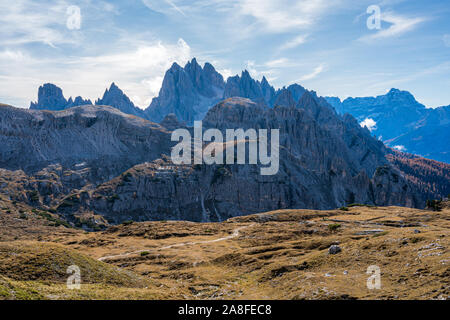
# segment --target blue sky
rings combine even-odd
[[[62,87],[66,97],[79,95],[92,99],[97,99],[114,80],[139,107],[145,108],[158,92],[166,69],[175,61],[182,65],[195,56],[200,63],[210,62],[226,77],[248,69],[255,78],[261,79],[264,74],[276,88],[296,82],[323,95],[334,95],[344,98],[350,96],[372,96],[386,93],[392,87],[410,91],[418,101],[429,107],[450,105],[450,1],[354,0],[190,0],[135,0],[119,1],[69,0],[1,0],[0,8],[0,102],[28,108],[30,100],[36,100],[38,85],[50,82]],[[367,7],[377,5],[381,11],[381,29],[369,29]],[[81,25],[71,25],[74,11],[72,5],[80,9]]]

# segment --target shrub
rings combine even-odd
[[[434,211],[441,211],[442,209],[442,202],[439,200],[427,200],[426,205],[427,209],[432,209]]]
[[[349,211],[348,207],[343,206],[343,208],[342,206],[339,210],[345,211]]]
[[[125,221],[121,224],[124,226],[127,226],[132,224],[134,222],[130,220],[129,221]]]
[[[333,232],[339,230],[337,229],[341,228],[341,224],[335,223],[337,224],[330,224],[328,225],[328,229]]]
[[[149,255],[150,253],[146,251],[144,251],[139,254],[143,257]]]
[[[35,202],[39,201],[39,193],[35,190],[34,190],[29,193],[30,199],[31,201]]]

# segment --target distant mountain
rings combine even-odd
[[[247,98],[257,103],[265,105],[269,107],[273,107],[277,105],[284,106],[290,106],[295,105],[307,90],[298,84],[293,84],[287,87],[276,90],[269,83],[264,76],[261,81],[253,79],[248,71],[244,70],[240,76],[238,75],[228,78],[225,88],[223,99],[234,97],[240,97]]]
[[[38,89],[38,102],[31,102],[30,109],[37,110],[54,110],[52,111],[62,110],[76,106],[85,105],[90,105],[93,103],[89,100],[85,100],[81,97],[76,97],[74,101],[71,96],[67,101],[63,94],[62,89],[50,83],[46,83]]]
[[[117,109],[127,114],[135,115],[146,119],[145,111],[135,106],[131,101],[115,83],[113,82],[110,87],[111,88],[105,90],[103,97],[95,102],[96,105],[103,105],[112,106]]]
[[[361,123],[366,123],[372,133],[384,141],[390,146],[405,151],[440,161],[450,162],[450,150],[448,145],[449,137],[449,128],[450,118],[449,107],[443,107],[435,109],[427,109],[424,105],[417,102],[413,95],[409,92],[396,89],[391,89],[387,94],[374,97],[348,98],[341,102],[339,98],[335,97],[326,97],[325,99],[335,108],[338,113],[343,114],[348,113],[352,115]]]
[[[424,118],[420,119],[415,125],[413,129],[392,139],[385,141],[388,145],[399,148],[410,153],[416,154],[421,156],[439,161],[450,163],[450,106],[433,109],[427,109],[427,113]]]
[[[221,100],[225,87],[225,83],[222,76],[217,72],[211,64],[206,63],[203,68],[198,64],[194,57],[184,68],[175,63],[171,67],[166,73],[158,97],[154,98],[149,106],[145,111],[148,119],[159,123],[167,115],[173,113],[179,120],[191,123],[195,120],[201,119],[214,104]]]

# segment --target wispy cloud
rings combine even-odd
[[[271,60],[265,63],[265,66],[272,68],[277,67],[284,67],[290,63],[289,59],[285,58],[278,58],[280,59]]]
[[[325,65],[323,64],[321,64],[315,68],[311,73],[305,75],[298,79],[299,82],[313,79],[315,78],[321,73],[325,70]]]
[[[166,14],[170,14],[172,9],[173,10],[182,15],[186,17],[184,10],[182,10],[180,6],[175,3],[175,1],[169,0],[142,0],[143,4],[149,8],[150,9],[154,11]]]
[[[4,1],[0,2],[0,26],[0,43],[7,45],[13,45],[31,43],[43,43],[53,47],[58,44],[65,43],[74,43],[78,40],[75,38],[81,34],[72,32],[71,33],[65,27],[67,18],[66,11],[69,6],[65,1],[58,1],[46,7],[47,10],[42,10],[42,4],[34,1],[26,0],[18,0],[16,1]]]
[[[302,44],[306,42],[307,36],[303,35],[299,35],[299,36],[293,38],[283,44],[279,49],[281,51],[290,49],[295,48]]]
[[[359,40],[366,42],[371,42],[375,40],[393,37],[398,36],[413,30],[421,23],[427,20],[426,18],[422,17],[414,17],[412,18],[404,16],[398,15],[392,12],[382,12],[381,16],[381,20],[390,24],[389,28],[382,29],[372,34],[361,37]]]
[[[267,32],[282,32],[305,28],[312,26],[318,19],[321,15],[330,10],[330,2],[323,0],[306,0],[302,1],[288,0],[273,1],[271,0],[243,0],[238,3],[239,13],[253,17],[258,23],[258,28],[261,28]]]

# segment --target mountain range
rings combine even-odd
[[[296,84],[275,90],[264,77],[261,81],[254,80],[247,71],[225,81],[208,62],[202,69],[194,59],[183,68],[174,63],[166,73],[160,93],[146,110],[136,107],[114,83],[95,104],[81,98],[65,100],[60,88],[47,83],[39,89],[38,101],[28,110],[0,104],[0,193],[17,202],[22,202],[39,209],[55,212],[74,225],[81,225],[87,229],[125,221],[166,220],[221,221],[236,216],[287,208],[332,209],[355,203],[380,206],[393,205],[423,208],[427,199],[441,198],[450,193],[450,165],[403,153],[387,147],[367,128],[360,125],[361,120],[344,111],[340,99],[324,98]],[[170,158],[172,146],[171,132],[179,127],[193,131],[192,120],[203,119],[203,129],[215,128],[223,132],[227,129],[280,129],[280,171],[272,176],[260,176],[260,165],[174,165]],[[392,89],[387,98],[379,98],[387,105],[393,101],[406,107],[416,99]],[[430,124],[443,119],[434,117],[428,114]],[[428,109],[416,106],[425,115]],[[76,101],[88,105],[71,106]],[[374,121],[384,122],[373,113]],[[246,142],[235,141],[234,147]],[[375,110],[378,103],[372,102]]]
[[[260,82],[252,78],[247,70],[243,71],[241,75],[228,78],[226,82],[210,63],[205,63],[202,69],[195,58],[182,67],[175,62],[166,72],[158,96],[154,98],[149,106],[144,110],[134,105],[133,103],[115,83],[111,84],[110,88],[106,90],[102,98],[95,101],[95,105],[107,105],[112,106],[125,113],[134,115],[155,122],[161,122],[168,114],[173,114],[181,121],[192,124],[194,120],[201,120],[212,106],[225,99],[233,97],[239,97],[248,98],[265,106],[272,107],[276,105],[293,106],[307,90],[300,85],[295,84],[275,90],[264,76]],[[38,89],[38,101],[30,103],[30,109],[39,110],[62,110],[81,105],[90,105],[92,101],[77,97],[73,103],[71,97],[68,102],[63,96],[62,89],[52,84],[45,84]]]
[[[212,106],[225,99],[233,97],[241,97],[250,99],[256,103],[272,108],[276,106],[294,106],[307,90],[298,84],[294,84],[278,89],[272,87],[264,76],[261,81],[253,79],[247,70],[238,75],[230,77],[225,81],[210,63],[205,63],[202,68],[195,58],[182,67],[175,62],[166,73],[159,93],[145,110],[136,106],[114,82],[105,92],[102,98],[95,101],[95,105],[110,105],[125,113],[137,116],[155,122],[161,122],[168,114],[174,114],[177,119],[191,125],[194,120],[201,120]],[[434,109],[428,108],[418,102],[411,93],[392,88],[387,94],[374,97],[366,97],[348,98],[342,101],[337,97],[318,98],[322,104],[327,103],[333,106],[339,115],[351,114],[363,125],[367,125],[370,131],[389,146],[396,149],[439,161],[450,162],[450,153],[447,142],[450,138],[450,106],[445,106]],[[46,110],[63,110],[76,106],[93,104],[81,97],[65,99],[61,89],[52,84],[45,84],[38,89],[38,102],[31,102],[30,109]]]
[[[376,135],[387,144],[387,145],[409,153],[420,155],[428,158],[449,163],[450,159],[449,140],[450,142],[450,106],[439,107],[434,109],[428,108],[416,101],[413,95],[407,91],[403,91],[396,89],[391,89],[387,94],[374,97],[348,98],[342,101],[336,97],[326,97],[326,100],[336,109],[339,114],[343,114],[348,113],[354,116],[362,124],[369,120],[371,132]]]

